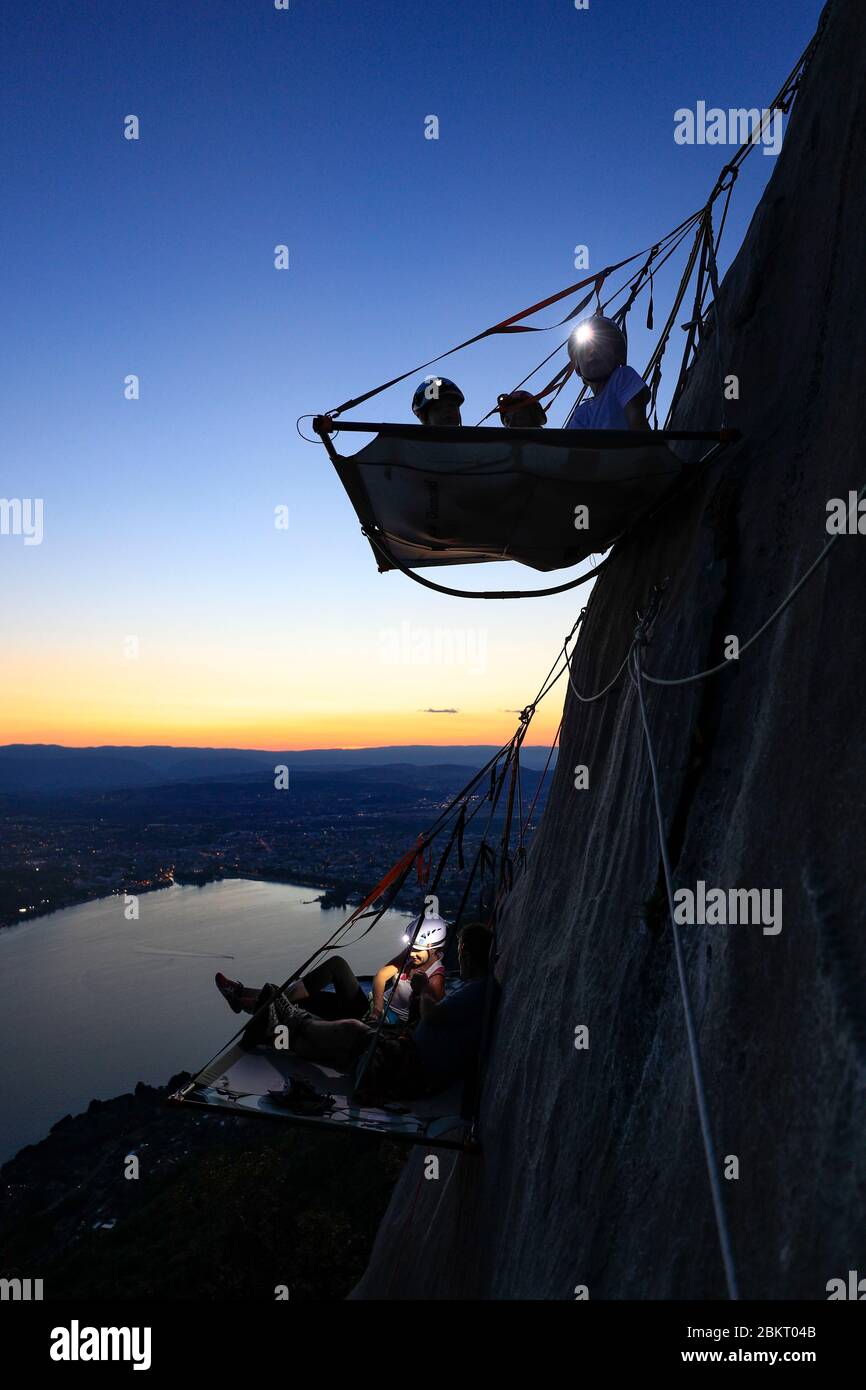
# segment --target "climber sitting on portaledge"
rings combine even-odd
[[[498,410],[502,424],[507,428],[542,428],[547,422],[546,412],[538,399],[528,391],[518,389],[498,396]]]
[[[388,1025],[414,1025],[418,1016],[418,976],[423,975],[425,988],[436,1001],[445,993],[445,970],[442,956],[447,934],[447,923],[438,915],[429,913],[412,922],[405,938],[410,944],[377,972],[373,980],[372,999],[366,994],[347,961],[341,956],[330,957],[301,978],[292,982],[283,992],[288,1003],[302,1004],[306,1011],[324,1020],[356,1019],[376,1023],[383,1014]],[[259,1007],[280,993],[279,986],[268,984],[261,988],[247,987],[217,971],[215,978],[217,987],[234,1012],[256,1013]]]
[[[627,362],[627,340],[621,328],[613,321],[598,313],[579,324],[569,336],[568,351],[576,373],[592,391],[591,398],[575,406],[564,428],[598,430],[608,429],[645,431],[650,428],[645,413],[651,394],[643,379]]]
[[[465,400],[463,391],[449,378],[431,376],[425,379],[416,389],[413,396],[412,407],[413,412],[421,424],[428,427],[458,427],[462,425],[461,407]]]
[[[433,998],[423,975],[414,976],[413,984],[420,997],[420,1019],[413,1032],[386,1033],[355,1019],[325,1022],[287,999],[285,993],[278,993],[254,1018],[244,1034],[242,1045],[250,1049],[273,1038],[278,1029],[285,1030],[290,1050],[302,1059],[330,1066],[344,1073],[354,1070],[367,1052],[373,1038],[377,1040],[354,1096],[361,1101],[396,1100],[436,1093],[465,1076],[474,1065],[480,1049],[484,1015],[491,934],[484,926],[473,924],[461,929],[457,943],[461,982],[440,1002]]]

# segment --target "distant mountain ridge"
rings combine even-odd
[[[283,750],[192,748],[152,745],[72,748],[56,744],[10,744],[0,746],[0,793],[72,792],[154,786],[170,783],[251,776],[283,764],[294,770],[328,769],[334,771],[383,768],[398,764],[425,767],[447,765],[478,769],[494,755],[498,745],[399,745],[358,749]],[[523,746],[522,764],[529,769],[542,770],[549,754],[548,746]]]

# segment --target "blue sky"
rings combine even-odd
[[[29,549],[0,538],[7,672],[0,738],[146,742],[319,743],[325,714],[331,742],[371,742],[377,714],[419,741],[474,742],[489,710],[491,740],[503,732],[503,711],[533,694],[585,594],[518,606],[470,604],[425,594],[398,575],[380,577],[324,451],[297,438],[296,416],[329,408],[575,279],[574,245],[587,244],[593,270],[646,246],[702,203],[729,151],[674,144],[674,110],[685,105],[762,106],[771,99],[816,27],[819,0],[664,0],[595,0],[582,12],[569,0],[443,0],[439,4],[292,0],[286,13],[267,0],[171,0],[41,7],[7,0],[2,10],[4,215],[2,379],[3,495],[45,498],[45,542]],[[376,669],[382,633],[405,623],[485,631],[488,669]],[[450,360],[474,419],[555,345],[550,334],[495,340]],[[731,211],[723,265],[734,254],[775,161],[756,149],[746,163]],[[411,382],[370,404],[371,418],[410,419]],[[501,566],[459,572],[468,584],[514,583],[516,572]],[[133,672],[117,663],[128,633],[141,635],[142,655]],[[633,362],[643,367],[650,338],[633,330]],[[126,374],[140,375],[141,400],[123,399]],[[289,245],[290,270],[273,269],[275,244]],[[123,139],[123,118],[139,115],[141,139]],[[275,505],[289,506],[289,532],[273,530]],[[440,140],[423,139],[428,114],[440,118]],[[460,708],[459,717],[421,716],[427,706]],[[657,285],[657,323],[671,281]]]

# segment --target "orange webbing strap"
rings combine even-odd
[[[557,395],[567,382],[570,377],[574,374],[574,365],[569,361],[560,370],[534,397],[535,400],[543,404],[543,398],[555,391]]]
[[[520,321],[565,298],[589,285],[593,286],[593,293],[597,294],[608,276],[646,253],[642,250],[623,260],[581,280],[550,296],[506,318],[464,341],[447,351],[391,379],[356,398],[351,399],[328,413],[333,418],[365,402],[373,397],[455,353],[492,335],[517,332],[539,332],[547,329],[522,324]],[[559,326],[567,322],[586,305],[592,297],[591,293],[558,324],[546,327]]]
[[[345,922],[346,926],[353,922],[360,914],[383,894],[411,865],[416,858],[419,852],[417,848],[413,848],[405,853],[392,867]],[[419,836],[419,845],[423,840],[423,836]]]

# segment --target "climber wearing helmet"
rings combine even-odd
[[[420,1020],[412,1033],[405,1029],[385,1033],[358,1020],[324,1021],[278,994],[267,1000],[246,1030],[241,1046],[249,1050],[273,1037],[279,1027],[287,1031],[289,1048],[299,1057],[350,1073],[374,1046],[359,1083],[356,1075],[355,1099],[373,1102],[431,1095],[465,1076],[475,1064],[480,1050],[484,1022],[491,933],[485,926],[474,924],[463,927],[459,934],[460,984],[440,1002],[423,993],[420,1003]]]
[[[404,939],[410,946],[380,969],[374,978],[372,1004],[346,960],[339,956],[329,958],[286,988],[282,995],[290,1004],[303,1004],[305,1010],[322,1020],[369,1019],[374,1023],[381,1017],[387,992],[397,976],[387,1013],[386,1022],[406,1026],[415,1022],[418,1010],[415,1000],[423,994],[435,1000],[441,999],[445,991],[445,972],[441,957],[448,926],[440,917],[429,914],[420,922],[416,917]],[[218,973],[215,978],[218,989],[234,1011],[254,1014],[263,1002],[279,993],[277,985],[265,985],[263,989],[249,988]]]
[[[649,430],[645,411],[651,396],[645,382],[634,369],[627,365],[627,339],[618,324],[599,313],[579,324],[569,336],[568,351],[575,371],[592,391],[592,398],[575,407],[564,428],[587,429]]]
[[[413,1001],[422,995],[426,995],[437,1001],[444,996],[445,974],[442,953],[447,934],[447,925],[441,917],[435,914],[427,914],[419,921],[417,917],[410,926],[404,938],[409,947],[380,969],[374,978],[372,993],[371,1021],[376,1022],[384,1011],[386,994],[393,985],[388,1012],[394,1015],[396,1021],[406,1023],[418,1013]]]
[[[503,425],[507,428],[541,428],[547,423],[547,417],[544,408],[534,395],[527,391],[520,389],[498,396],[498,411]]]
[[[423,426],[443,426],[450,427],[463,425],[460,410],[465,398],[461,390],[452,380],[442,377],[427,377],[415,390],[412,402],[412,411]]]

